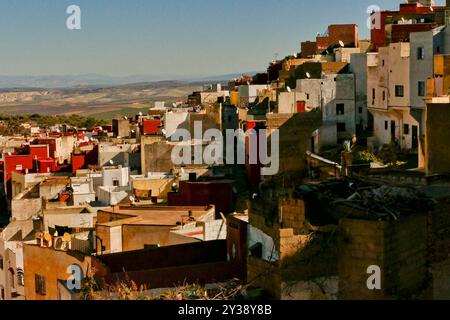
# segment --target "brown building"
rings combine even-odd
[[[320,54],[326,50],[331,47],[337,47],[341,46],[341,41],[345,47],[359,48],[359,43],[358,26],[355,24],[339,24],[337,25],[330,25],[327,29],[326,33],[322,35],[318,35],[315,42],[307,41],[301,43],[301,58],[309,58],[315,55]]]
[[[97,237],[98,253],[103,254],[139,250],[143,249],[147,246],[158,246],[162,247],[186,243],[199,242],[194,238],[183,236],[170,231],[178,229],[185,224],[195,221],[205,221],[214,220],[215,212],[214,207],[174,207],[120,207],[112,209],[99,211],[97,215],[96,233]]]
[[[68,271],[71,266],[77,266],[82,270],[84,275],[93,267],[99,275],[104,271],[103,267],[94,260],[91,256],[73,251],[68,252],[63,250],[56,250],[52,248],[36,245],[25,245],[23,250],[24,266],[25,273],[24,277],[25,297],[26,300],[60,300],[62,295],[67,295],[60,283],[66,283],[70,276]]]
[[[449,151],[450,145],[448,137],[448,127],[450,116],[450,97],[442,97],[440,98],[430,98],[426,100],[427,106],[425,115],[426,121],[425,146],[425,163],[426,173],[430,175],[435,174],[446,174],[450,173],[450,153]]]
[[[306,155],[306,151],[311,151],[311,139],[313,132],[321,126],[322,118],[322,113],[318,112],[305,112],[307,113],[285,114],[267,114],[267,126],[268,134],[270,134],[271,130],[279,129],[279,155],[280,173],[299,172],[307,169]]]

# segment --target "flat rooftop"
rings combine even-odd
[[[186,223],[190,213],[195,220],[201,219],[204,215],[209,213],[214,214],[214,207],[172,207],[166,206],[164,207],[154,207],[150,208],[134,207],[126,207],[112,208],[99,211],[99,214],[108,214],[112,216],[116,215],[123,216],[123,219],[108,222],[98,223],[100,225],[104,225],[113,226],[127,224],[151,225],[158,226],[177,226],[183,219]],[[138,219],[132,219],[134,218],[140,218]]]

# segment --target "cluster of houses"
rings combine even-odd
[[[149,291],[174,287],[182,283],[215,284],[237,279],[256,288],[263,288],[277,299],[381,298],[399,296],[449,297],[450,289],[443,279],[449,268],[450,234],[450,156],[446,134],[450,117],[450,32],[450,5],[439,7],[428,1],[407,1],[396,11],[379,11],[372,14],[371,40],[360,40],[356,24],[330,25],[326,33],[301,44],[301,53],[270,63],[267,72],[232,80],[226,84],[213,84],[191,94],[184,102],[168,106],[159,101],[146,113],[131,118],[116,116],[110,125],[93,128],[73,128],[63,124],[46,129],[25,123],[28,135],[0,137],[0,164],[6,208],[2,215],[6,225],[0,232],[0,299],[72,300],[80,298],[80,280],[90,274],[105,288],[130,280]],[[219,166],[192,162],[175,165],[172,155],[178,143],[177,131],[182,128],[195,136],[196,122],[202,122],[202,133],[215,128],[225,135],[227,130],[266,130],[269,142],[274,129],[279,131],[279,173],[270,177],[260,174],[266,163],[250,161],[252,145],[259,141],[245,136],[245,164],[224,161]],[[417,157],[417,169],[403,171],[387,166],[357,166],[346,156],[352,152],[347,147],[338,161],[329,153],[353,142],[376,154],[389,144],[398,152]],[[386,209],[387,215],[373,219],[373,202],[360,200],[370,189],[375,196],[386,183],[398,194],[397,207]],[[414,188],[433,204],[410,216],[400,205],[412,200],[407,188]],[[367,285],[367,268],[374,265],[389,268],[381,290],[368,290]],[[207,147],[212,141],[192,139],[186,143],[194,149]],[[326,202],[332,192],[335,200]],[[347,189],[352,192],[342,199]]]

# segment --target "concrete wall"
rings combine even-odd
[[[144,145],[142,151],[142,171],[145,175],[145,173],[154,172],[170,172],[174,167],[172,160],[172,154],[173,146],[168,144],[165,142],[157,142],[153,143]]]
[[[172,185],[176,180],[172,178],[168,179],[155,179],[141,178],[137,178],[132,181],[132,189],[138,192],[148,191],[149,196],[155,196],[163,199],[167,199],[168,192],[171,192]]]
[[[114,163],[114,165],[121,165],[126,167],[130,165],[130,155],[135,146],[130,144],[116,145],[112,145],[103,143],[99,143],[99,160],[98,164],[101,166],[110,166],[111,159]]]
[[[321,120],[322,116],[320,112],[310,112],[308,113],[286,114],[271,114],[267,115],[267,122],[268,132],[273,129],[279,129],[280,131],[279,151],[280,157],[279,161],[280,165],[280,169],[279,172],[296,172],[306,170],[306,151],[311,149],[311,138],[313,133],[321,124]]]
[[[160,245],[162,247],[188,243],[199,242],[197,239],[180,235],[170,232],[171,227],[164,226],[138,225],[131,224],[122,226],[122,249],[124,251],[143,250],[145,245]]]
[[[319,133],[319,142],[320,146],[332,146],[337,145],[340,141],[349,139],[356,133],[355,114],[355,82],[353,74],[347,74],[339,75],[335,74],[326,75],[321,79],[303,79],[297,80],[297,86],[296,91],[306,94],[308,98],[306,102],[306,107],[317,108],[321,108],[323,116],[323,123]],[[338,104],[344,104],[344,115],[338,115],[336,109]],[[345,123],[345,132],[337,132],[337,123]]]
[[[427,222],[426,215],[417,215],[403,218],[396,222],[380,222],[346,219],[340,220],[340,227],[343,233],[343,240],[339,254],[339,275],[340,279],[339,290],[339,299],[391,299],[397,297],[408,297],[414,294],[421,293],[427,280]],[[368,290],[367,281],[371,274],[367,274],[367,269],[373,265],[381,267],[381,290]]]
[[[418,82],[422,81],[426,84],[427,79],[433,77],[434,56],[433,35],[433,31],[424,32],[411,33],[410,38],[410,69],[411,71],[410,76],[411,98],[411,106],[417,108],[425,108],[424,96],[419,96],[418,87]],[[418,60],[418,49],[423,47],[424,53],[424,60]]]
[[[40,197],[44,197],[46,199],[53,199],[57,198],[60,193],[65,190],[66,186],[67,186],[67,182],[43,182],[39,187],[39,189]]]
[[[426,117],[425,155],[425,165],[427,174],[442,173],[450,173],[450,155],[449,150],[448,127],[450,112],[450,103],[444,104],[427,104]]]
[[[113,132],[115,137],[119,137],[124,138],[129,137],[131,133],[129,120],[121,119],[113,119],[112,123],[113,127]]]
[[[122,191],[120,187],[99,187],[97,190],[97,198],[100,203],[106,206],[115,205],[119,204],[120,203],[125,199],[129,198],[129,194],[127,191],[123,190]]]
[[[71,228],[94,228],[94,220],[95,216],[93,214],[85,213],[84,214],[78,213],[44,213],[44,224],[46,227],[65,226]]]
[[[41,211],[42,207],[42,202],[41,198],[36,198],[34,199],[13,199],[11,203],[12,218],[18,220],[27,220],[36,215]]]
[[[92,264],[92,260],[90,257],[79,254],[73,253],[70,255],[63,251],[57,251],[52,249],[31,245],[25,245],[24,250],[25,289],[25,296],[26,300],[58,300],[58,281],[61,280],[66,281],[69,276],[67,269],[73,264],[80,266],[85,273]],[[36,292],[35,279],[35,275],[45,276],[46,291],[46,295],[41,295]]]
[[[322,299],[335,299],[337,283],[336,279],[338,272],[337,255],[339,251],[337,245],[337,239],[332,229],[318,233],[309,233],[305,217],[305,208],[302,201],[292,200],[268,201],[277,206],[270,206],[265,200],[251,201],[249,212],[249,222],[252,228],[256,229],[268,239],[267,243],[273,243],[271,256],[277,258],[271,263],[264,257],[248,257],[248,281],[255,280],[257,285],[267,290],[277,299],[283,299],[287,300],[303,298]],[[321,284],[325,291],[318,290]],[[249,245],[252,236],[249,235]]]
[[[335,49],[335,61],[338,62],[343,62],[352,63],[352,57],[354,57],[354,54],[358,54],[361,53],[361,49],[359,48],[337,48],[339,49]]]
[[[389,86],[388,88],[389,106],[396,107],[410,107],[411,103],[411,94],[410,77],[411,73],[410,66],[410,43],[397,43],[395,44],[391,44],[389,48],[389,54],[387,64],[389,71],[388,81]],[[395,85],[404,85],[404,97],[395,97]]]
[[[189,131],[190,114],[187,112],[167,112],[165,116],[164,124],[165,132],[165,137],[170,140],[170,137],[175,134],[176,130],[179,129],[188,129]]]
[[[265,90],[269,87],[266,85],[243,85],[238,87],[239,93],[240,103],[251,103],[255,102],[258,95],[258,91]]]
[[[374,125],[369,122],[369,115],[367,101],[368,97],[367,86],[367,53],[360,53],[358,54],[352,54],[351,57],[350,71],[354,74],[355,78],[355,111],[356,115],[355,124],[356,126],[360,126],[360,129],[365,130],[370,126]]]
[[[121,187],[125,187],[129,186],[129,168],[127,167],[120,167],[120,166],[116,168],[108,167],[104,167],[102,170],[103,182],[102,186],[108,186],[106,187],[114,186],[114,181],[118,181],[119,185],[117,186]]]

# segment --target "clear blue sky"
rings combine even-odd
[[[298,52],[300,41],[311,39],[319,32],[324,32],[329,23],[356,23],[360,25],[361,37],[368,37],[366,8],[375,3],[384,9],[395,9],[402,0],[316,0],[310,1],[300,0],[60,0],[0,0],[0,75],[73,75],[91,73],[121,76],[138,74],[179,75],[188,76],[213,75],[263,70],[277,52],[280,57]],[[80,5],[82,12],[82,31],[69,31],[66,27],[66,8],[72,4]]]

